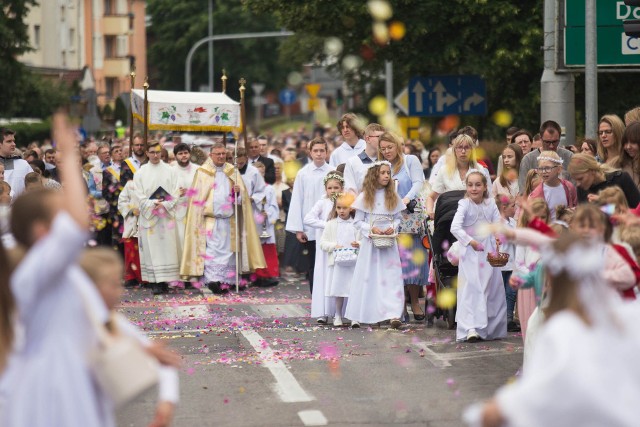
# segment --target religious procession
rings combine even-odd
[[[514,104],[511,111],[495,106],[498,90],[525,91],[501,78],[487,94],[483,75],[417,75],[393,98],[393,68],[407,75],[394,55],[375,57],[402,43],[413,14],[434,9],[370,0],[359,8],[339,1],[346,34],[358,28],[346,12],[366,18],[370,44],[360,45],[355,67],[342,52],[350,36],[322,38],[326,58],[302,74],[289,72],[286,89],[261,95],[267,85],[229,77],[225,69],[214,83],[213,42],[233,39],[210,35],[196,42],[186,56],[185,91],[161,79],[162,61],[149,66],[130,54],[124,76],[110,77],[93,63],[78,74],[83,106],[75,105],[73,96],[46,113],[46,133],[37,133],[0,107],[0,426],[15,427],[419,425],[485,427],[554,426],[639,426],[633,404],[640,400],[640,332],[635,326],[640,320],[640,109],[631,98],[602,101],[601,111],[568,112],[543,94],[540,117]],[[158,27],[182,14],[201,13],[185,3],[178,7],[162,0],[125,2],[104,2],[104,20],[92,32],[105,31],[105,64],[117,62],[126,44],[113,23],[126,16],[132,46],[138,33],[148,31],[157,49],[168,48]],[[209,85],[191,91],[191,62],[194,49],[211,41],[209,61]],[[246,0],[243,17],[274,9],[292,26],[297,22],[275,3]],[[376,95],[375,72],[347,77],[371,60],[384,66],[385,96]],[[98,98],[117,92],[127,114],[116,120]],[[288,4],[308,25],[322,2],[309,2],[308,9]],[[285,31],[242,35],[239,39],[292,36]],[[489,19],[511,7],[536,10],[501,2]],[[144,10],[150,13],[146,31],[136,27]],[[150,55],[156,59],[171,57],[171,50]],[[141,85],[133,64],[144,69]],[[219,13],[210,0],[209,19]],[[336,79],[332,63],[345,74]],[[391,18],[398,12],[408,24]],[[576,7],[566,0],[566,13]]]

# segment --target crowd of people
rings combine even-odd
[[[633,109],[622,119],[609,113],[600,119],[597,142],[586,139],[577,144],[560,146],[562,129],[554,120],[544,121],[535,137],[527,129],[510,128],[494,173],[492,159],[480,158],[478,133],[469,125],[448,134],[449,147],[426,147],[403,139],[375,122],[364,127],[353,113],[342,115],[335,129],[316,127],[312,136],[295,131],[281,136],[259,135],[241,144],[225,135],[214,139],[203,149],[160,134],[146,142],[135,134],[130,145],[120,140],[83,142],[76,156],[73,135],[59,124],[54,146],[30,147],[18,156],[14,132],[3,128],[0,146],[0,222],[4,246],[24,251],[10,278],[13,293],[1,326],[4,341],[25,352],[33,351],[31,341],[45,338],[29,335],[49,320],[49,307],[62,302],[40,297],[40,289],[67,286],[69,294],[78,293],[79,281],[94,281],[103,299],[105,318],[118,301],[99,285],[107,275],[91,271],[92,263],[85,263],[88,278],[77,276],[74,267],[86,243],[86,229],[94,234],[90,246],[106,246],[122,267],[124,286],[149,286],[155,295],[169,292],[170,288],[207,286],[213,293],[224,293],[234,286],[277,286],[283,274],[305,274],[312,297],[311,316],[320,324],[332,323],[336,327],[386,323],[397,329],[410,320],[432,324],[440,284],[422,240],[437,214],[440,197],[460,192],[450,228],[452,238],[443,248],[450,263],[457,267],[456,340],[470,342],[503,338],[510,332],[522,331],[525,355],[523,384],[545,366],[541,349],[553,344],[555,328],[541,326],[557,314],[570,312],[581,324],[575,333],[587,342],[594,337],[587,332],[610,326],[595,306],[598,298],[614,309],[635,298],[640,277],[640,207],[640,109]],[[487,425],[517,415],[503,405],[514,403],[506,390],[483,411]],[[56,262],[58,280],[45,282],[39,272],[49,268],[47,253],[65,242],[67,263]],[[10,374],[3,377],[5,387],[12,383],[12,365],[19,366],[10,351],[0,361]],[[164,367],[171,358],[162,348],[150,351]],[[26,331],[23,343],[11,327],[14,322]],[[175,404],[175,395],[169,392],[160,409]],[[42,316],[22,318],[24,311],[42,310]],[[82,296],[76,296],[75,310],[83,310]],[[87,219],[84,193],[88,194],[90,223]],[[594,263],[585,267],[578,254]],[[160,418],[172,412],[158,409]],[[89,333],[79,329],[77,338]],[[166,379],[168,390],[176,386]]]

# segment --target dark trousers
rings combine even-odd
[[[309,261],[309,266],[306,275],[309,282],[310,292],[311,294],[313,291],[313,279],[315,267],[316,245],[316,240],[309,240],[303,244],[304,250]]]
[[[509,280],[512,274],[512,271],[502,271],[503,282],[504,284],[506,297],[507,311],[507,318],[508,322],[513,321],[516,302],[517,296],[517,290],[512,289],[509,285]]]

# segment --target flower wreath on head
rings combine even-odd
[[[548,161],[561,165],[564,163],[562,159],[557,159],[552,157],[544,156],[538,156],[537,159],[537,161]]]
[[[474,168],[470,168],[467,172],[465,176],[465,180],[473,173],[478,173],[482,175],[482,172],[478,169]]]
[[[326,185],[327,182],[332,179],[338,180],[340,183],[344,184],[344,180],[343,176],[342,176],[337,173],[329,173],[329,174],[325,176],[323,180],[323,184]]]
[[[371,168],[378,166],[386,165],[390,167],[392,167],[392,165],[389,161],[385,160],[379,160],[369,164],[368,167]]]

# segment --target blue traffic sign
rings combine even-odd
[[[290,89],[284,89],[279,92],[279,96],[278,97],[281,104],[285,105],[289,105],[293,104],[296,100],[297,96],[296,97],[296,92]]]
[[[484,80],[478,76],[470,75],[451,76],[445,76],[411,77],[408,88],[409,94],[409,116],[416,116],[472,115],[485,115],[487,111],[486,89]]]

